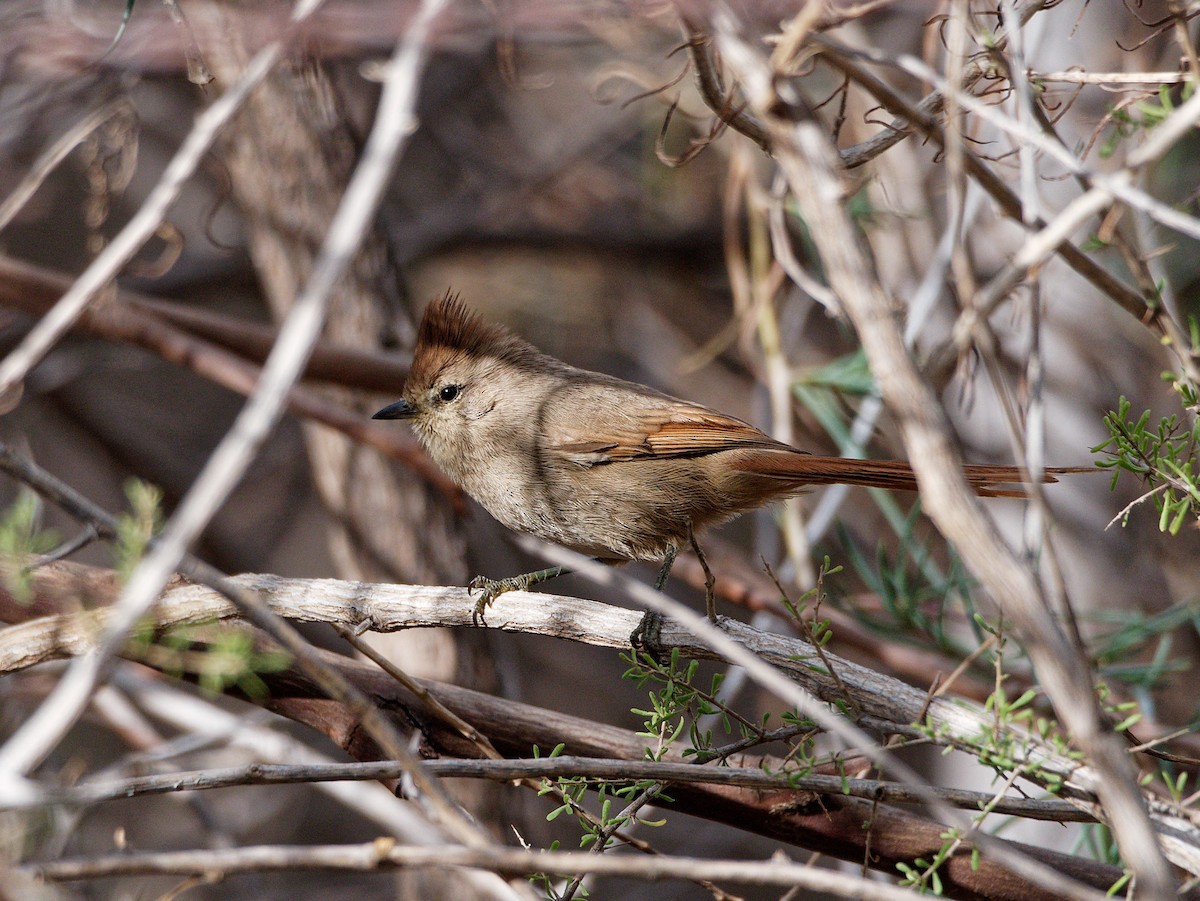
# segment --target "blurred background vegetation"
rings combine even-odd
[[[723,127],[696,88],[680,20],[709,14],[703,4],[454,3],[436,24],[412,134],[367,243],[332,301],[326,342],[403,366],[423,304],[449,289],[553,355],[735,413],[813,452],[904,456],[850,328],[787,275],[783,247],[819,282],[806,233],[775,179],[772,159],[748,138]],[[304,280],[372,122],[380,64],[411,15],[411,3],[333,0],[293,38],[288,55],[227,129],[156,235],[97,306],[96,321],[61,341],[25,381],[22,403],[0,421],[2,439],[113,512],[124,509],[130,476],[158,486],[168,516],[244,403],[217,357],[203,373],[105,321],[105,307],[125,305],[256,363],[262,355],[243,342],[285,315]],[[78,273],[142,205],[197,115],[241,75],[246,59],[286,25],[286,3],[137,2],[126,31],[108,52],[125,4],[9,1],[0,10],[0,199],[38,173],[41,181],[0,232],[0,352],[15,346],[35,320],[32,283]],[[1009,463],[1019,454],[1010,414],[1035,394],[1045,406],[1045,463],[1087,466],[1122,395],[1153,418],[1178,414],[1185,436],[1196,416],[1161,373],[1180,369],[1153,331],[1055,258],[989,316],[995,366],[949,342],[960,311],[1021,246],[1024,230],[975,188],[935,142],[913,136],[850,172],[850,204],[885,290],[918,325],[911,344],[942,397],[968,461]],[[505,576],[537,568],[479,508],[456,509],[442,486],[328,425],[289,416],[204,535],[195,552],[224,571],[462,585],[475,575]],[[823,615],[833,617],[831,650],[926,689],[987,639],[975,618],[1000,619],[909,496],[885,498],[857,490],[743,518],[704,545],[726,596],[723,613],[787,629],[764,559],[794,599],[810,589],[823,556],[845,568],[824,580]],[[1139,479],[1082,475],[1048,488],[1055,564],[1089,653],[1116,700],[1138,702],[1144,739],[1195,723],[1199,536],[1189,508],[1176,535],[1161,533],[1152,499],[1105,528],[1145,487]],[[296,786],[246,797],[234,788],[191,799],[145,798],[39,824],[13,823],[7,855],[24,844],[78,854],[112,847],[115,829],[138,848],[245,842],[369,840],[380,827],[321,793]],[[425,630],[375,639],[410,671],[633,729],[644,692],[619,679],[625,665],[610,651],[488,631]],[[1024,28],[1024,58],[1035,73],[1178,72],[1195,26],[1168,3],[1051,3]],[[1152,126],[1188,96],[1181,83],[1081,84],[1033,80],[1061,143],[1095,170],[1116,169]],[[1128,211],[1093,224],[1076,242],[1122,279],[1145,270],[1180,323],[1196,313],[1200,275],[1193,241]],[[945,72],[944,3],[879,3],[827,9],[828,35],[893,59],[909,53]],[[793,81],[843,148],[869,139],[893,116],[814,55]],[[400,889],[381,876],[259,874],[190,890],[189,897],[393,897]],[[90,773],[154,746],[99,704],[46,766]],[[578,837],[529,792],[469,788],[481,817],[538,845]],[[770,853],[765,840],[677,815],[651,837],[657,847],[702,856]],[[350,365],[306,383],[318,398],[363,419],[400,392]],[[1187,136],[1143,181],[1164,202],[1195,212],[1197,140]],[[964,145],[1019,191],[1016,143],[980,119],[966,119]],[[38,670],[0,681],[0,726],[9,732],[37,705],[55,676]],[[595,898],[712,897],[698,887],[609,881],[593,888]],[[1036,189],[1046,210],[1061,209],[1079,190],[1063,167],[1042,163]],[[102,882],[78,891],[85,897],[156,897],[174,881],[144,878]],[[767,35],[804,4],[740,4],[746,32]],[[983,701],[995,675],[986,654],[956,682],[955,692]],[[1013,543],[1022,542],[1023,502],[999,499],[988,508]],[[221,709],[336,752],[322,739],[223,699]],[[193,767],[249,758],[253,751],[221,743],[183,758]],[[931,87],[886,65],[879,75],[914,103]],[[700,603],[698,566],[683,559],[672,592]],[[1038,684],[1016,647],[1007,647],[1004,668],[1018,686]],[[973,90],[1000,109],[1011,99],[1000,71]],[[37,511],[37,525],[70,536],[78,526],[49,505]],[[1061,844],[1061,827],[1046,823],[1018,834],[1026,841]],[[575,577],[548,590],[619,601]],[[964,4],[981,36],[997,25],[986,4]],[[735,702],[751,716],[774,703],[748,688]],[[109,567],[110,549],[92,544],[74,559]],[[855,417],[874,425],[865,448],[854,448]],[[1043,383],[1031,385],[1028,364],[1035,334]],[[165,737],[186,731],[140,710]],[[916,750],[910,759],[932,769],[952,765]],[[1174,747],[1193,758],[1200,749],[1184,734]],[[408,886],[409,897],[437,897],[440,889]],[[61,156],[48,165],[44,155],[67,135]],[[130,680],[124,704],[140,708]]]

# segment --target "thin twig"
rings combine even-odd
[[[1066,243],[1058,247],[1058,254],[1068,265],[1137,320],[1146,324],[1177,346],[1177,330],[1160,307],[1149,306],[1144,298],[1072,244]],[[832,52],[826,54],[825,60],[861,85],[891,112],[905,116],[915,129],[940,145],[945,139],[941,124],[932,117],[922,115],[886,83],[876,77],[858,61],[855,52],[822,38]],[[1019,219],[1022,213],[1019,199],[975,154],[968,154],[964,161],[973,178],[997,203],[1007,215]]]
[[[644,740],[631,733],[449,686],[429,685],[457,710],[470,711],[468,719],[487,721],[494,741],[509,754],[522,754],[531,744],[549,748],[562,741],[591,754],[602,753],[637,761],[644,753]],[[277,612],[301,620],[371,621],[381,628],[390,627],[384,595],[422,597],[427,615],[420,620],[400,614],[414,624],[468,622],[470,605],[465,590],[334,582],[237,577],[237,581],[259,590],[289,580],[297,590],[290,603],[270,589]],[[706,817],[715,799],[723,822],[739,822],[765,834],[792,842],[794,829],[825,834],[830,814],[851,832],[838,839],[851,844],[850,859],[861,858],[861,831],[849,825],[860,817],[859,800],[832,800],[828,807],[792,804],[779,808],[758,790],[716,790],[712,793],[680,785],[672,794],[682,808]],[[625,645],[637,613],[577,599],[515,593],[503,597],[504,615],[519,614],[507,628],[539,620],[557,628],[557,635],[607,646]],[[0,632],[0,647],[41,633],[59,653],[83,653],[99,632],[92,618],[100,613],[66,617],[50,617]],[[164,628],[173,622],[210,622],[237,615],[234,607],[198,585],[177,585],[165,595],[156,615]],[[356,715],[311,716],[307,700],[293,711],[287,700],[292,691],[301,700],[320,688],[295,671],[272,683],[275,709],[329,732],[337,741],[347,741],[347,731],[361,732]],[[794,676],[819,683],[826,676],[807,667],[802,643],[725,623],[740,643],[778,664],[795,666]],[[114,594],[110,577],[89,584],[81,568],[62,565],[34,575],[35,580],[50,579],[43,588],[34,587],[39,599],[66,590],[100,607]],[[405,720],[411,697],[396,686],[394,695],[385,686],[391,681],[374,678],[374,667],[326,655],[322,658],[382,701],[385,708]],[[909,857],[922,855],[939,845],[943,825],[883,810],[879,814],[904,836]],[[930,726],[977,736],[986,720],[970,716],[972,705],[938,702]],[[986,852],[979,870],[967,865],[965,852],[943,876],[972,885],[1012,869],[1013,865],[994,862]],[[1052,855],[1053,866],[1097,886],[1110,884],[1116,875],[1073,864],[1071,858]],[[914,694],[913,708],[922,698],[903,684],[890,681],[876,699],[890,703]],[[867,715],[859,721],[873,732],[913,732],[910,728]],[[1040,766],[1052,766],[1054,752],[1022,738],[1019,744],[1037,754]],[[861,668],[841,661],[841,678],[853,691]],[[670,640],[687,634],[668,621],[663,638]],[[787,762],[763,762],[770,771],[783,772]],[[602,632],[594,633],[600,611],[605,617]],[[911,722],[912,712],[898,712],[900,722]],[[694,647],[680,647],[684,655],[699,656]],[[22,608],[9,606],[9,615],[21,616]],[[1076,763],[1066,760],[1063,772]]]
[[[290,26],[280,38],[268,44],[248,63],[243,78],[202,113],[153,190],[123,229],[97,256],[58,303],[0,364],[0,396],[7,395],[28,372],[62,336],[103,287],[116,277],[120,270],[154,233],[224,126],[228,124],[254,88],[267,76],[284,51],[296,29],[319,9],[324,0],[298,0],[291,17]]]
[[[1088,85],[1140,85],[1186,84],[1194,79],[1194,74],[1176,71],[1146,72],[1101,72],[1071,71],[1039,72],[1029,68],[1027,77],[1031,82],[1042,83],[1049,82]]]
[[[709,109],[727,126],[751,139],[769,154],[770,146],[766,133],[757,119],[742,108],[734,108],[717,72],[716,64],[711,55],[712,39],[685,16],[680,14],[687,49],[699,91]]]
[[[500,759],[501,755],[486,737],[434,697],[421,682],[411,677],[369,644],[361,640],[354,630],[338,624],[333,624],[335,631],[358,652],[372,661],[405,688],[419,698],[429,711],[443,723],[475,746],[488,759]]]
[[[433,785],[420,777],[416,759],[395,729],[367,699],[335,671],[325,665],[314,655],[312,647],[294,628],[272,613],[258,592],[226,577],[202,561],[186,556],[181,562],[182,571],[231,600],[253,622],[278,641],[294,655],[307,673],[333,697],[341,699],[362,719],[363,725],[393,757],[404,761],[415,774],[417,783],[427,790]],[[27,484],[90,526],[103,537],[110,538],[116,535],[118,526],[116,518],[64,483],[0,444],[0,468]],[[80,659],[94,658],[103,639],[94,622],[86,627],[92,634],[89,648],[80,655]],[[441,815],[453,822],[456,816],[439,790],[432,793],[435,805],[442,798]],[[28,790],[10,792],[10,803],[34,800]],[[116,607],[107,607],[106,614],[120,614]],[[111,622],[106,622],[106,635],[112,635]],[[159,542],[153,538],[150,543],[152,553]],[[106,615],[102,619],[111,621],[114,615]]]
[[[177,363],[186,364],[186,359],[165,355],[160,344],[148,339],[144,343],[138,339],[142,331],[152,331],[155,324],[164,324],[227,349],[250,361],[262,364],[278,339],[278,329],[271,324],[223,314],[119,288],[113,303],[97,310],[85,310],[75,326],[113,340],[132,341]],[[386,393],[399,393],[409,372],[404,354],[376,352],[336,344],[324,338],[319,339],[305,368],[304,378]],[[0,304],[36,316],[45,315],[72,284],[65,274],[0,254]]]
[[[656,783],[645,788],[606,824],[602,825],[595,834],[589,853],[596,855],[604,853],[610,846],[609,844],[615,834],[629,822],[634,819],[639,810],[658,796],[664,786]],[[561,893],[561,901],[571,901],[583,883],[585,874],[576,874]]]
[[[62,136],[39,155],[28,172],[0,206],[0,232],[5,228],[30,199],[48,176],[69,154],[85,138],[116,115],[129,108],[129,102],[124,98],[107,103],[87,115],[65,132]]]
[[[109,340],[122,341],[151,351],[167,361],[184,367],[228,389],[247,396],[252,395],[261,378],[261,368],[231,352],[185,332],[143,309],[135,298],[132,303],[112,304],[98,310],[85,310],[74,326]],[[414,440],[393,429],[382,428],[356,411],[349,410],[308,387],[294,384],[287,392],[288,410],[296,416],[324,424],[396,460],[419,474],[446,497],[457,510],[464,509],[462,492],[429,459]],[[0,303],[31,312],[44,308],[44,290],[48,287],[46,274],[0,256]],[[327,366],[347,362],[339,353],[331,352],[324,361]],[[402,379],[393,386],[398,392]]]

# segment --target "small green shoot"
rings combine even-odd
[[[1200,519],[1200,472],[1197,467],[1196,457],[1200,439],[1200,419],[1193,417],[1190,424],[1186,424],[1176,415],[1163,416],[1153,425],[1151,410],[1145,410],[1135,421],[1130,415],[1131,403],[1122,395],[1116,410],[1105,415],[1104,422],[1111,436],[1093,448],[1091,452],[1105,454],[1109,459],[1098,461],[1099,467],[1113,470],[1112,487],[1116,486],[1121,471],[1129,472],[1143,479],[1149,490],[1123,511],[1122,524],[1127,524],[1130,513],[1137,503],[1150,498],[1159,510],[1159,530],[1176,536],[1185,521]],[[1177,389],[1183,393],[1185,402],[1192,407],[1196,404],[1195,391],[1177,382]]]
[[[35,495],[27,491],[22,491],[15,502],[0,518],[0,572],[4,580],[4,586],[18,603],[23,605],[32,602],[32,581],[29,567],[31,559],[47,552],[56,546],[59,537],[51,530],[41,530],[37,527],[38,513],[38,502]]]
[[[161,490],[150,484],[137,479],[129,479],[125,485],[125,492],[130,506],[129,511],[118,516],[117,536],[113,547],[114,567],[121,582],[126,582],[141,559],[149,543],[161,528],[162,516],[161,508],[162,496]]]

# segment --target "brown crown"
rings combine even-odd
[[[427,307],[419,327],[410,378],[419,381],[435,378],[437,372],[450,362],[468,356],[488,357],[505,361],[518,366],[526,366],[546,359],[537,349],[499,324],[488,322],[464,305],[457,294],[448,291],[445,295],[435,300]]]

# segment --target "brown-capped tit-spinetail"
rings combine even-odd
[[[609,375],[578,369],[543,353],[507,329],[484,321],[448,293],[428,306],[420,325],[410,372],[400,400],[376,412],[374,419],[410,419],[424,448],[443,471],[503,524],[605,561],[663,561],[660,588],[676,552],[700,530],[816,484],[842,483],[898,490],[917,490],[915,475],[906,462],[817,456],[777,441],[743,420]],[[966,465],[963,472],[976,493],[986,496],[1023,496],[1021,489],[1001,487],[1023,480],[1017,466]],[[487,582],[476,612],[479,616],[498,593],[560,573],[555,569],[498,583]],[[1074,468],[1052,468],[1047,473],[1082,471]]]

